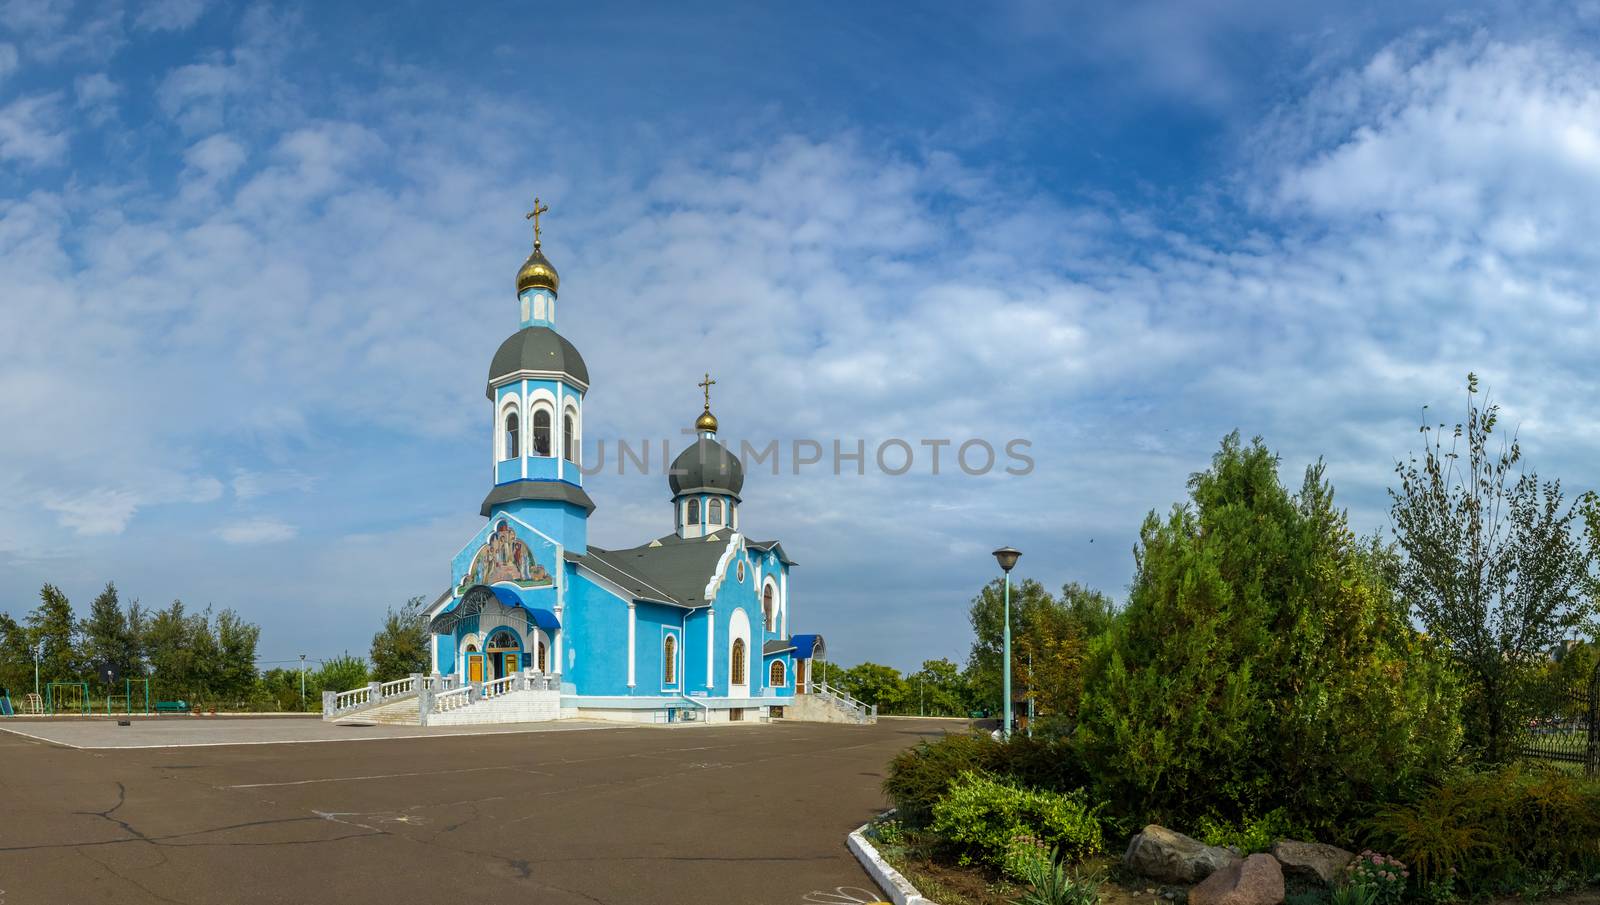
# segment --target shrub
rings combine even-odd
[[[1391,856],[1365,850],[1346,867],[1346,885],[1370,891],[1374,905],[1398,905],[1405,892],[1411,874],[1403,862]]]
[[[898,811],[897,817],[913,828],[925,826],[932,817],[932,808],[962,773],[972,771],[1010,778],[1022,786],[1062,792],[1084,787],[1088,778],[1070,743],[1058,740],[1036,739],[1019,735],[1006,742],[998,742],[986,734],[950,734],[934,741],[924,741],[899,753],[891,760],[883,789]]]
[[[1514,765],[1485,772],[1458,772],[1409,803],[1383,808],[1369,822],[1372,839],[1417,867],[1419,891],[1432,898],[1454,894],[1455,879],[1465,882],[1470,890],[1521,883],[1528,878],[1585,871],[1600,860],[1600,780],[1588,780],[1563,772]]]
[[[1062,857],[1073,861],[1101,851],[1103,843],[1100,825],[1096,816],[1097,808],[1088,808],[1083,792],[1063,793],[1023,788],[984,774],[966,771],[951,785],[945,796],[933,805],[931,830],[956,853],[961,864],[981,863],[999,868],[1017,836],[1033,835],[1060,852]]]
[[[1208,815],[1199,819],[1197,826],[1197,837],[1211,846],[1235,846],[1246,854],[1267,852],[1278,839],[1291,838],[1308,838],[1314,835],[1306,828],[1293,823],[1283,808],[1279,808],[1258,817],[1248,817],[1236,823]]]
[[[1441,655],[1413,629],[1388,582],[1396,560],[1391,548],[1355,538],[1318,465],[1309,468],[1298,493],[1287,492],[1278,477],[1278,459],[1259,441],[1244,446],[1236,434],[1225,439],[1209,470],[1190,477],[1191,500],[1161,519],[1151,512],[1142,527],[1128,604],[1110,632],[1092,644],[1075,741],[1096,781],[1095,792],[1127,816],[1170,825],[1193,825],[1202,814],[1231,821],[1283,808],[1289,818],[1334,839],[1362,802],[1402,800],[1443,772],[1460,748],[1459,690]]]
[[[1376,891],[1370,888],[1346,883],[1336,886],[1330,893],[1328,899],[1328,905],[1375,905],[1376,897]]]

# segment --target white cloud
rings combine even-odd
[[[59,124],[59,94],[48,94],[19,98],[0,108],[0,162],[19,160],[38,165],[60,162],[68,147],[66,130]]]
[[[289,540],[296,536],[298,530],[293,526],[278,520],[269,518],[258,518],[246,520],[229,521],[218,532],[220,537],[229,544],[249,544],[277,543]]]
[[[19,55],[15,45],[7,42],[0,42],[0,82],[2,82],[19,68]]]
[[[179,31],[187,29],[195,24],[208,6],[206,0],[145,0],[134,20],[135,27],[146,30],[167,31]]]

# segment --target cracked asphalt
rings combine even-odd
[[[845,847],[844,836],[885,806],[879,786],[889,757],[920,739],[963,728],[949,721],[885,720],[872,727],[802,724],[523,733],[180,748],[76,749],[0,731],[0,905],[103,903],[455,903],[465,900],[546,903],[796,903],[870,901],[874,886]]]

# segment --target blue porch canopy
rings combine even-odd
[[[826,656],[825,642],[820,634],[797,634],[792,636],[790,640],[795,648],[794,658],[798,660],[809,659],[815,656]]]
[[[488,601],[494,600],[509,608],[520,608],[527,612],[532,622],[541,629],[552,631],[560,628],[559,620],[552,612],[546,609],[529,606],[521,597],[517,587],[506,585],[485,586],[475,585],[467,590],[461,597],[449,605],[430,621],[430,632],[438,634],[450,633],[463,618],[479,615]]]

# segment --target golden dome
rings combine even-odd
[[[545,288],[553,294],[558,294],[559,276],[536,242],[533,250],[520,269],[517,276],[517,295],[529,288]]]
[[[695,423],[695,427],[697,431],[705,431],[716,432],[718,428],[718,422],[716,417],[707,408],[697,419]]]

